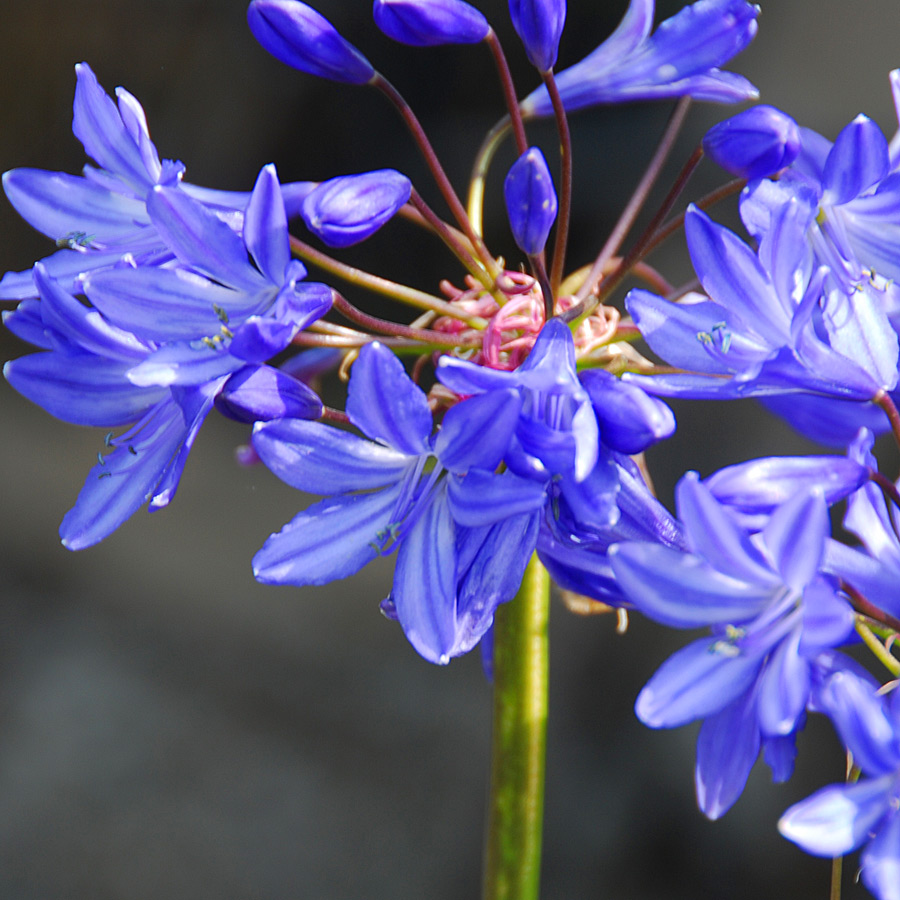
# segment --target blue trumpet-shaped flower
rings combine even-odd
[[[825,268],[816,267],[806,234],[814,211],[794,197],[777,210],[756,254],[733,234],[692,206],[687,212],[685,227],[693,265],[710,299],[673,303],[641,290],[631,291],[625,303],[652,350],[684,373],[630,379],[654,393],[701,398],[727,398],[804,392],[834,399],[868,401],[897,386],[898,339],[888,320],[882,289],[868,280],[859,282],[851,292]]]
[[[399,42],[415,46],[437,46],[447,44],[468,44],[481,42],[488,34],[491,28],[482,13],[463,0],[374,0],[373,14],[376,25],[389,37]]]
[[[615,32],[583,60],[558,74],[556,80],[565,108],[570,111],[594,105],[687,96],[717,102],[738,102],[757,97],[757,90],[744,77],[717,69],[745,48],[756,34],[759,8],[742,0],[699,0],[665,21],[651,34],[656,0],[631,0],[628,10]],[[552,105],[545,87],[540,87],[521,103],[523,114],[530,116],[552,115]]]
[[[623,542],[610,549],[612,568],[622,590],[638,610],[668,626],[687,628],[709,625],[713,634],[689,644],[663,664],[637,698],[636,713],[650,727],[672,727],[704,718],[698,744],[696,778],[699,807],[713,819],[723,814],[738,798],[762,745],[777,781],[791,775],[794,736],[803,723],[818,654],[843,642],[853,629],[853,610],[820,571],[828,532],[827,510],[821,491],[801,492],[774,510],[762,530],[751,536],[713,496],[692,472],[677,485],[677,504],[688,553],[657,543]]]
[[[349,576],[380,555],[398,551],[393,587],[386,611],[398,619],[414,648],[429,661],[442,664],[472,648],[490,627],[497,604],[513,597],[535,545],[540,511],[545,502],[544,486],[509,473],[493,474],[504,453],[521,406],[512,390],[462,401],[446,413],[440,431],[432,436],[432,418],[427,399],[390,350],[377,342],[363,347],[351,373],[346,414],[368,439],[321,424],[290,419],[257,424],[253,444],[265,464],[285,482],[301,490],[327,495],[269,538],[254,558],[254,573],[261,582],[300,585],[321,584]]]
[[[3,373],[19,392],[64,421],[113,429],[126,426],[124,434],[106,439],[113,452],[98,459],[73,509],[64,517],[60,534],[69,549],[85,548],[107,536],[148,500],[152,510],[167,505],[173,497],[188,454],[200,426],[216,400],[227,414],[245,421],[288,415],[314,417],[321,415],[321,402],[300,380],[261,364],[285,347],[296,332],[329,310],[332,292],[323,285],[301,284],[304,268],[289,258],[285,208],[273,166],[262,169],[247,207],[242,238],[203,205],[176,188],[156,186],[147,204],[152,224],[178,263],[164,268],[126,266],[93,271],[83,281],[92,306],[85,305],[51,278],[42,264],[35,266],[35,283],[41,299],[26,299],[4,321],[12,332],[45,350],[7,363]]]

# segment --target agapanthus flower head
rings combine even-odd
[[[741,0],[699,0],[663,22],[651,35],[656,0],[631,0],[623,20],[612,35],[580,62],[559,73],[556,80],[565,108],[570,111],[593,105],[686,96],[717,102],[738,102],[757,97],[757,90],[744,77],[717,69],[747,46],[756,33],[759,7]],[[521,103],[523,114],[530,116],[551,116],[553,109],[546,88],[541,86]]]
[[[391,219],[409,199],[411,192],[411,182],[396,170],[386,169],[354,175],[336,177],[322,183],[307,195],[301,206],[301,214],[308,228],[330,247],[347,247],[367,239]]]
[[[541,72],[548,72],[556,63],[560,38],[565,24],[566,12],[566,0],[509,0],[509,11],[514,26],[525,48],[530,62]]]
[[[374,0],[373,14],[376,25],[389,37],[399,42],[415,46],[435,46],[447,44],[467,44],[480,42],[489,34],[490,27],[483,14],[463,0]]]
[[[557,215],[558,204],[551,174],[542,151],[536,147],[531,147],[513,164],[504,182],[504,195],[509,221],[517,246],[529,256],[536,256],[543,250]]]
[[[329,21],[301,0],[252,0],[248,8],[247,16],[250,29],[261,45],[281,62],[306,73],[331,80],[354,84],[365,84],[373,78],[375,72],[368,60],[351,44],[343,38]]]
[[[750,180],[774,175],[793,162],[800,152],[801,140],[798,125],[791,117],[774,107],[762,104],[744,111],[716,125],[707,132],[702,143],[703,149],[707,156],[728,172],[738,177]]]

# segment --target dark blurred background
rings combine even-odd
[[[490,693],[475,653],[442,670],[420,660],[376,605],[389,589],[390,560],[338,585],[304,591],[256,585],[248,561],[264,539],[309,502],[261,468],[239,468],[233,454],[247,432],[213,415],[203,428],[173,506],[152,516],[140,512],[100,546],[73,555],[59,545],[56,531],[102,446],[103,433],[57,423],[2,384],[0,626],[0,898],[85,897],[97,900],[287,898],[461,898],[478,896],[490,725]],[[256,45],[245,26],[245,0],[5,1],[0,36],[0,170],[26,165],[76,173],[86,160],[70,129],[75,63],[87,59],[108,91],[122,83],[143,102],[160,155],[184,160],[190,181],[210,186],[249,190],[260,166],[274,160],[283,179],[318,179],[390,165],[405,172],[437,203],[420,162],[394,112],[373,92],[319,81],[280,66]],[[578,618],[554,603],[544,880],[545,898],[823,898],[830,864],[806,857],[776,834],[775,821],[786,806],[843,773],[843,758],[826,725],[813,720],[801,740],[798,774],[787,786],[772,786],[766,769],[755,770],[747,793],[721,823],[709,824],[695,809],[692,782],[694,728],[655,734],[636,722],[631,707],[639,688],[684,637],[640,620],[619,637],[609,616]],[[891,135],[896,125],[886,73],[898,64],[896,0],[773,0],[764,6],[757,41],[732,65],[760,86],[761,96],[832,138],[857,112],[866,111]],[[482,135],[501,112],[489,55],[482,48],[413,49],[392,44],[371,25],[368,0],[323,0],[318,7],[408,96],[460,188]],[[570,264],[584,264],[598,248],[651,153],[672,105],[588,111],[574,117],[577,189]],[[786,427],[745,404],[679,405],[680,434],[650,455],[662,498],[687,467],[704,473],[755,455],[809,450]],[[461,278],[456,262],[405,223],[396,223],[347,258],[433,292],[441,278]],[[583,57],[614,28],[626,3],[573,0],[559,67]],[[24,268],[53,249],[0,200],[0,271]],[[522,93],[535,85],[498,0],[480,3],[505,43]],[[671,175],[724,108],[696,106],[670,168]],[[506,148],[490,188],[489,243],[511,254],[498,200]],[[695,197],[719,183],[720,175],[705,164],[690,189]],[[0,334],[3,360],[27,350],[6,332]],[[689,277],[683,261],[658,263],[675,281]],[[553,130],[540,126],[534,133],[552,150]],[[682,4],[659,3],[660,18]]]

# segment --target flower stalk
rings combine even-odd
[[[513,600],[497,609],[493,627],[494,653],[493,657],[494,703],[491,779],[483,888],[483,900],[535,900],[539,895],[548,692],[548,646],[549,576],[535,554],[527,567],[520,589]]]

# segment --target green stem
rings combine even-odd
[[[539,895],[547,712],[549,577],[535,554],[528,565],[519,592],[511,602],[500,606],[495,615],[493,638],[494,707],[491,780],[483,889],[483,900],[537,900]]]

